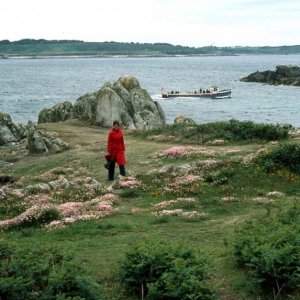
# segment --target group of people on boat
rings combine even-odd
[[[207,90],[200,88],[199,91],[196,91],[195,89],[194,94],[201,94],[212,93],[213,91],[217,91],[217,88],[214,88],[214,90],[206,89]],[[178,91],[173,91],[173,90],[170,92],[167,93],[172,95],[175,94],[180,94],[180,92]]]

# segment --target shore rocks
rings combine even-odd
[[[38,119],[38,123],[49,123],[49,122],[53,123],[66,120],[73,117],[73,106],[71,102],[65,101],[67,102],[61,103],[60,103],[56,105],[50,109],[43,109],[39,114]]]
[[[47,133],[44,131],[36,129],[34,126],[32,126],[28,128],[28,149],[29,153],[41,153],[51,151],[55,152],[59,152],[65,150],[70,149],[71,145],[67,143],[58,138],[53,134],[49,133]]]
[[[279,65],[276,67],[276,71],[269,71],[271,70],[261,72],[257,71],[241,79],[240,80],[240,81],[249,82],[258,82],[265,83],[273,85],[287,85],[300,86],[300,67],[291,65]]]
[[[54,152],[58,152],[69,149],[71,146],[67,143],[58,138],[54,133],[50,133],[36,128],[36,126],[30,120],[26,126],[13,122],[9,114],[0,112],[0,146],[6,146],[10,148],[10,152],[15,153],[14,147],[19,147],[17,152],[22,153],[26,152],[26,154],[31,153],[41,153],[50,151]],[[6,164],[8,163],[0,159],[0,165]]]
[[[69,118],[79,118],[104,127],[110,127],[114,120],[119,120],[122,125],[130,129],[148,129],[163,126],[166,122],[165,114],[159,103],[154,101],[146,90],[141,88],[137,78],[127,75],[120,78],[115,83],[106,82],[99,91],[81,96],[75,102],[73,106],[70,102],[66,102],[56,105],[52,108],[42,110],[39,115],[38,123],[55,122],[64,121]]]
[[[9,114],[0,112],[0,146],[12,142],[17,142],[26,137],[26,129],[23,125],[13,122]]]
[[[183,115],[181,115],[177,116],[174,120],[174,124],[183,124],[181,123],[193,125],[197,123],[194,120]]]

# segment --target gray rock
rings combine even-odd
[[[71,145],[54,136],[41,130],[38,130],[33,126],[28,129],[28,147],[29,153],[41,153],[50,151],[55,152],[59,152],[65,150],[70,149]]]
[[[193,167],[192,165],[187,163],[188,164],[184,164],[177,166],[177,170],[179,174],[185,174],[185,175],[189,173],[192,169]]]
[[[65,189],[69,188],[70,184],[68,180],[66,178],[62,177],[57,180],[53,181],[51,181],[48,183],[51,188],[51,189],[56,190],[61,189]]]
[[[114,120],[120,121],[123,126],[132,129],[139,129],[160,127],[166,124],[166,120],[165,115],[163,110],[159,103],[154,101],[146,90],[141,88],[138,80],[134,77],[126,75],[120,78],[112,84],[107,81],[100,90],[94,93],[84,95],[77,99],[73,106],[64,104],[58,104],[52,108],[41,111],[39,115],[39,123],[63,121],[72,117],[86,120],[91,123],[100,125],[106,127],[111,127]]]
[[[51,189],[51,188],[48,184],[44,183],[38,183],[40,184],[30,185],[23,189],[24,194],[27,195],[33,194],[46,193],[50,193]]]
[[[94,119],[94,123],[106,127],[111,127],[113,120],[119,120],[123,124],[128,124],[132,123],[132,121],[128,111],[127,110],[125,104],[118,94],[112,89],[108,87],[104,87],[99,91],[97,102]]]
[[[52,123],[57,122],[64,121],[68,119],[73,118],[73,105],[71,102],[65,101],[65,102],[57,104],[53,107],[49,109],[46,108],[41,111],[38,116],[38,123]]]
[[[190,118],[187,117],[183,115],[181,115],[177,116],[174,120],[174,124],[180,124],[185,123],[183,124],[188,124],[192,125],[197,123],[196,122]]]
[[[0,189],[0,200],[2,200],[6,198],[6,194],[4,190],[2,189]]]
[[[270,84],[275,85],[287,85],[300,86],[300,67],[296,66],[288,65],[279,65],[276,67],[276,71],[269,71],[271,70],[260,72],[258,71],[251,74],[241,79],[241,81],[250,82],[258,82]]]
[[[276,73],[281,75],[285,77],[300,77],[300,67],[295,66],[291,65],[278,65],[276,68]]]
[[[17,141],[17,139],[12,133],[9,128],[1,124],[0,125],[0,145],[4,145],[8,143]]]
[[[0,112],[0,146],[8,143],[20,141],[22,139],[26,137],[26,128],[21,124],[13,122],[9,114]]]
[[[28,149],[30,153],[37,153],[48,152],[48,149],[43,139],[40,131],[34,129],[36,128],[32,127],[28,129]]]

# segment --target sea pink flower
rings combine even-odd
[[[165,150],[158,154],[158,157],[179,157],[194,154],[200,154],[208,156],[213,156],[215,153],[215,151],[202,147],[181,146],[180,146],[176,146]]]
[[[141,186],[141,182],[134,177],[133,176],[123,177],[121,175],[115,183],[114,186],[118,187],[119,188],[125,188],[134,189]]]
[[[173,204],[181,202],[196,202],[196,199],[194,198],[178,198],[175,200],[170,200],[161,202],[154,205],[154,207],[156,210],[160,210],[165,208]]]
[[[199,177],[201,176],[195,175],[190,174],[190,175],[181,176],[176,178],[175,180],[175,184],[182,184],[192,182],[203,178]]]

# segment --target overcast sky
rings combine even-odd
[[[200,47],[209,45],[222,46],[255,46],[300,45],[300,0],[144,0],[0,0],[0,40],[6,39],[13,41],[25,38],[40,39],[73,39],[100,42],[106,41],[152,43],[163,42],[179,45]]]

